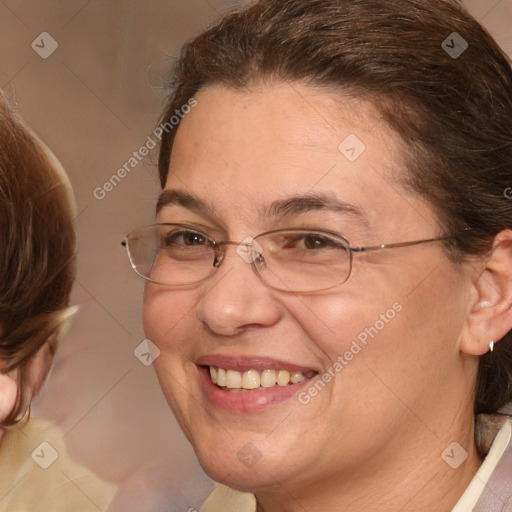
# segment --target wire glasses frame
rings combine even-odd
[[[253,238],[249,237],[242,242],[227,240],[218,241],[209,235],[194,227],[184,224],[165,223],[148,226],[130,232],[121,243],[126,249],[133,270],[145,280],[159,284],[178,287],[197,284],[209,278],[221,264],[226,253],[226,246],[234,245],[239,256],[252,266],[253,270],[266,285],[276,290],[299,293],[306,293],[325,290],[339,286],[348,280],[352,269],[353,254],[399,248],[447,240],[455,237],[449,234],[433,238],[364,247],[360,246],[352,247],[345,236],[329,230],[285,229],[265,232]]]

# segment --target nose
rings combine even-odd
[[[232,336],[237,335],[248,329],[270,327],[278,322],[282,314],[282,307],[275,297],[275,293],[263,283],[254,270],[248,258],[244,258],[243,252],[227,248],[222,261],[214,276],[205,283],[204,290],[196,308],[197,319],[205,325],[207,329],[221,336]]]

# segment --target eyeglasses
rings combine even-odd
[[[447,235],[436,238],[365,247],[352,247],[346,237],[340,234],[325,230],[291,229],[270,231],[240,242],[226,240],[218,241],[206,233],[186,224],[166,224],[153,225],[132,231],[121,243],[127,250],[131,265],[137,274],[146,280],[163,285],[184,286],[200,283],[212,275],[222,262],[228,245],[236,246],[236,253],[251,266],[264,283],[273,289],[290,292],[304,293],[326,290],[343,284],[350,277],[353,253],[358,253],[390,249],[446,240],[455,236]]]

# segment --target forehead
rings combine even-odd
[[[184,157],[191,163],[195,158],[209,158],[213,163],[224,162],[230,167],[242,168],[246,162],[260,162],[259,167],[264,168],[268,163],[286,159],[285,163],[300,163],[306,157],[305,164],[322,153],[337,160],[340,155],[340,144],[350,135],[349,139],[356,144],[356,153],[344,153],[348,160],[353,162],[367,149],[393,151],[398,139],[381,119],[371,103],[347,94],[342,94],[298,83],[275,83],[271,85],[259,85],[244,91],[220,85],[214,85],[200,90],[196,97],[197,105],[182,121],[177,132],[171,157],[171,169]],[[400,157],[397,152],[393,157],[395,166]],[[302,167],[313,172],[316,166]],[[244,160],[233,161],[235,157]]]
[[[246,215],[279,198],[311,193],[336,194],[341,200],[359,205],[365,210],[370,219],[381,216],[384,209],[397,202],[396,197],[407,193],[397,182],[396,176],[404,172],[400,141],[380,118],[371,104],[347,95],[336,94],[302,84],[278,83],[242,91],[219,85],[215,85],[202,90],[196,95],[197,106],[183,119],[177,132],[171,157],[169,177],[165,188],[181,189],[206,199],[220,211],[235,211],[240,215]]]

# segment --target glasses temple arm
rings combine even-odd
[[[425,239],[407,242],[402,242],[387,244],[383,244],[375,246],[371,246],[361,247],[363,246],[354,247],[350,246],[350,252],[365,252],[403,247],[421,244],[425,243],[441,241],[453,238],[455,238],[454,235],[443,235],[445,236],[429,239]]]

